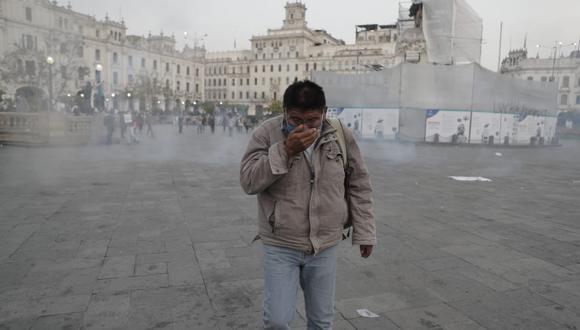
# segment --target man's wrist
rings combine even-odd
[[[285,140],[284,143],[284,148],[286,152],[288,159],[290,159],[294,157],[295,155],[292,151],[288,146]]]

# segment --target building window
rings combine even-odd
[[[186,75],[189,76],[190,76],[190,68],[188,65],[186,68]]]
[[[180,74],[180,65],[177,65],[177,74]]]
[[[562,96],[561,94],[560,101],[560,105],[567,105],[568,103],[568,96],[567,94],[563,94]]]
[[[35,76],[36,74],[36,65],[35,61],[33,61],[27,60],[29,61],[25,61],[25,71],[27,75],[31,76]]]
[[[533,81],[533,77],[532,76],[528,76],[527,79],[529,81]]]
[[[115,53],[113,53],[113,63],[116,64],[118,63],[118,55],[115,51]]]
[[[316,71],[317,69],[317,63],[314,63],[313,66],[313,70]]]
[[[562,82],[562,88],[569,88],[570,78],[569,76],[564,76]]]
[[[250,84],[250,80],[248,77],[246,80],[246,85],[249,86]]]
[[[250,71],[250,66],[247,66],[247,72],[249,75]]]
[[[177,81],[176,84],[176,90],[179,91],[180,91],[180,81]]]
[[[235,80],[236,79],[232,78],[232,86],[235,86]]]
[[[250,92],[248,91],[246,91],[246,99],[250,99]]]
[[[254,72],[257,73],[258,72],[258,68],[256,65],[254,68]]]
[[[166,72],[170,72],[170,63],[166,63],[166,69],[165,67],[166,71],[165,69]]]
[[[262,72],[265,72],[265,68],[266,68],[264,64],[262,67]]]
[[[96,38],[99,39],[100,37],[100,30],[96,30]]]
[[[257,99],[257,93],[255,90],[254,95],[254,99]]]
[[[270,72],[274,72],[274,67],[272,64],[270,67]]]
[[[579,105],[580,105],[580,95],[576,96],[576,104]]]
[[[305,70],[308,71],[309,71],[309,63],[306,63],[305,66]]]
[[[133,58],[132,56],[128,56],[128,64],[131,68],[133,65]]]
[[[78,79],[82,81],[83,79],[84,81],[84,75],[85,71],[83,67],[78,67],[77,72]]]
[[[295,71],[299,71],[299,64],[295,64]]]
[[[282,72],[282,66],[280,63],[278,66],[278,72]]]
[[[95,59],[96,61],[100,61],[101,59],[101,54],[100,49],[96,49],[95,52]]]
[[[274,92],[273,95],[273,99],[276,100],[277,100],[277,92]]]
[[[231,95],[231,99],[235,99],[235,92],[232,92]]]
[[[243,93],[241,90],[239,93],[239,99],[243,99]]]
[[[141,60],[141,68],[145,68],[146,66],[146,60],[147,59],[143,58]]]
[[[266,92],[262,91],[262,99],[265,99],[265,93]]]
[[[195,92],[198,93],[199,91],[199,84],[196,83],[195,88]]]
[[[157,60],[154,60],[153,63],[153,69],[156,70],[157,70]]]
[[[30,7],[26,7],[25,10],[26,20],[30,22],[32,21],[32,8]]]
[[[196,68],[195,75],[197,78],[199,75],[199,68]]]
[[[258,78],[254,78],[254,85],[257,86],[258,84]]]
[[[119,83],[118,78],[118,72],[114,72],[113,75],[113,84],[116,85]]]
[[[190,92],[190,84],[188,81],[186,84],[186,91],[189,92]]]

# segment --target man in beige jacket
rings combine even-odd
[[[349,212],[345,196],[345,178],[349,188],[346,192],[350,200],[350,210],[353,226],[352,243],[360,246],[361,257],[369,257],[376,242],[376,233],[372,207],[372,191],[369,175],[352,132],[345,128],[344,133],[348,158],[348,175],[345,175],[343,152],[338,142],[336,131],[326,120],[326,101],[322,88],[311,81],[297,81],[287,88],[284,95],[284,115],[266,121],[255,130],[241,162],[240,181],[245,193],[258,195],[259,237],[263,240],[265,289],[264,298],[264,328],[269,329],[290,329],[289,325],[294,317],[297,292],[299,283],[304,293],[308,329],[331,329],[333,320],[337,254],[337,247],[342,239],[343,227],[347,221]]]

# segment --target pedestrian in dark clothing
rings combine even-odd
[[[112,113],[108,112],[105,116],[103,120],[103,122],[107,132],[106,139],[106,144],[108,145],[112,144],[112,137],[114,129],[114,118]]]
[[[179,132],[181,135],[183,128],[184,122],[184,118],[183,113],[180,113],[178,117],[178,124]]]
[[[124,139],[125,137],[126,127],[127,129],[125,122],[124,114],[123,112],[119,112],[119,123],[120,129],[121,139]]]
[[[211,114],[208,121],[210,126],[211,132],[213,135],[215,131],[215,117],[212,115]]]
[[[142,113],[139,113],[137,117],[137,123],[139,131],[139,134],[141,134],[144,124],[144,118]]]

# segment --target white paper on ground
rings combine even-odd
[[[375,318],[380,316],[372,312],[367,309],[357,309],[357,312],[360,316],[370,318]]]
[[[492,180],[487,178],[481,177],[471,177],[455,176],[451,176],[448,178],[450,178],[457,181],[473,182],[477,181],[484,182],[492,182]]]
[[[496,152],[495,155],[499,157],[503,156],[502,155],[502,153]]]

